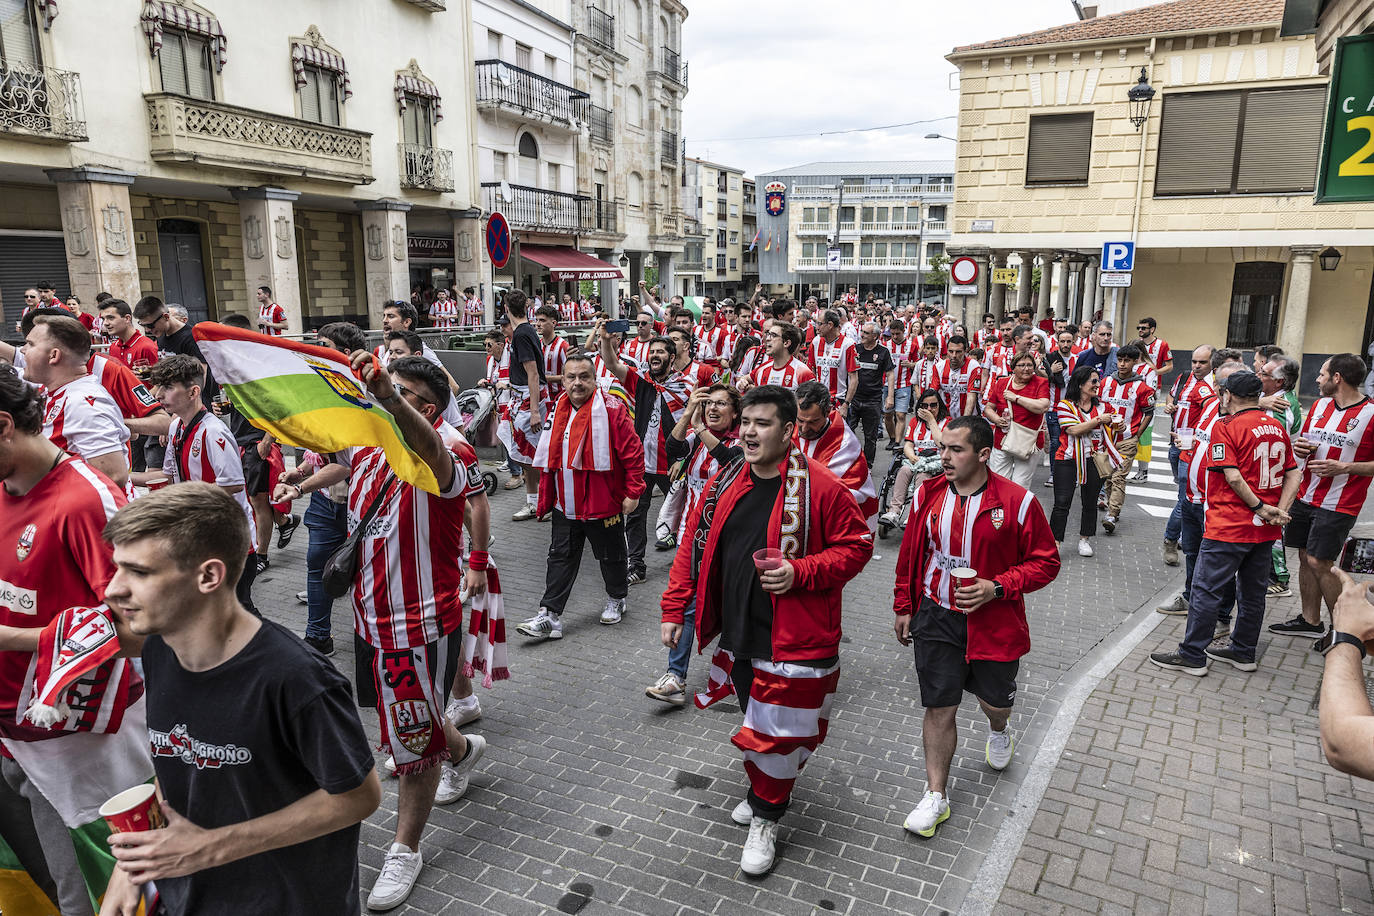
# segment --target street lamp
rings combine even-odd
[[[1332,271],[1336,270],[1342,256],[1341,252],[1333,247],[1328,247],[1318,255],[1321,271]]]
[[[1139,130],[1147,120],[1151,102],[1156,93],[1155,89],[1149,85],[1146,68],[1142,66],[1137,84],[1128,91],[1131,123]]]
[[[957,142],[956,138],[951,137],[938,133],[929,133],[923,136],[926,139],[939,139],[941,138]]]

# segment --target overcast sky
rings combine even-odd
[[[690,89],[683,107],[687,154],[743,169],[749,176],[813,161],[845,159],[953,159],[952,141],[923,139],[925,133],[954,134],[957,93],[949,88],[953,67],[943,58],[954,46],[991,40],[1076,20],[1070,0],[967,0],[961,3],[937,3],[927,0],[690,0],[682,48],[690,66]],[[823,131],[938,118],[949,119],[892,130],[833,136],[816,136]],[[802,134],[808,137],[744,141],[733,138]]]

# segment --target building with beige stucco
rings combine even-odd
[[[1036,303],[1042,312],[1076,317],[1113,311],[1113,298],[1099,287],[1097,257],[1106,241],[1134,240],[1137,246],[1133,285],[1115,300],[1118,336],[1133,336],[1133,320],[1151,315],[1175,350],[1205,343],[1249,348],[1274,341],[1304,359],[1308,377],[1325,353],[1364,350],[1374,334],[1371,277],[1374,273],[1374,208],[1367,204],[1315,204],[1313,195],[1328,85],[1312,36],[1281,36],[1284,0],[1179,0],[957,49],[947,56],[959,69],[959,128],[951,247],[991,268],[1018,254],[1027,271],[1038,260],[1043,278]],[[1031,283],[1022,282],[1014,294],[987,285],[983,269],[977,296],[955,298],[971,313],[1031,301]],[[1132,123],[1127,93],[1143,77],[1156,92],[1141,129]]]
[[[194,319],[255,311],[254,287],[269,285],[295,331],[343,318],[374,326],[383,300],[409,297],[416,282],[477,283],[482,208],[474,150],[476,136],[470,0],[395,0],[342,7],[322,0],[291,3],[137,0],[79,3],[68,0],[2,0],[0,14],[4,74],[0,82],[0,290],[7,326],[17,317],[24,285],[47,278],[90,303],[101,289],[130,301],[149,294],[184,303]]]

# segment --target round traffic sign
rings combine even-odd
[[[952,281],[959,285],[970,285],[976,282],[978,275],[978,265],[972,257],[959,257],[952,261],[949,268]]]
[[[503,215],[499,211],[492,213],[487,226],[485,238],[487,251],[493,265],[497,270],[505,267],[509,259],[511,251],[511,236],[508,224]]]

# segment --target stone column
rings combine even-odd
[[[1055,293],[1055,318],[1061,317],[1068,318],[1068,305],[1071,276],[1066,263],[1061,258],[1059,273],[1059,283]]]
[[[1034,307],[1031,300],[1032,293],[1031,288],[1034,263],[1034,252],[1019,252],[1021,260],[1017,289],[1016,304],[1017,310],[1025,308],[1032,308],[1033,320],[1037,320],[1040,316],[1034,315]]]
[[[1006,285],[992,283],[991,270],[1005,268],[1007,258],[1005,252],[993,252],[989,264],[989,273],[987,280],[989,290],[988,301],[988,310],[997,316],[1000,323],[1005,311],[1005,301]]]
[[[1277,342],[1285,354],[1301,362],[1304,351],[1314,257],[1323,246],[1291,246],[1291,273]]]
[[[613,279],[600,281],[600,285],[602,308],[613,318],[620,318],[618,303],[619,297],[620,281]],[[597,254],[603,260],[611,266],[621,270],[620,260],[623,254],[620,249]]]
[[[366,307],[370,327],[380,327],[383,304],[390,300],[409,301],[410,288],[407,235],[407,213],[411,208],[411,204],[392,199],[354,202],[361,214],[364,254]]]
[[[71,290],[87,302],[93,302],[97,292],[105,291],[132,304],[141,297],[140,284],[128,188],[135,179],[135,173],[99,166],[85,166],[77,168],[45,170],[49,179],[57,184]]]
[[[1055,272],[1052,252],[1039,252],[1041,274],[1040,285],[1038,291],[1037,317],[1054,317],[1051,305],[1051,289],[1053,277]]]
[[[1084,292],[1083,297],[1088,304],[1087,308],[1090,315],[1101,308],[1102,294],[1099,284],[1099,262],[1097,257],[1090,257],[1085,268]]]
[[[675,254],[671,252],[661,252],[656,255],[659,277],[658,283],[661,299],[666,302],[676,294],[674,264]]]
[[[480,209],[451,212],[455,262],[454,285],[460,294],[467,286],[478,290],[484,279],[490,287],[490,268],[485,256],[485,238]],[[482,296],[484,307],[483,323],[488,324],[495,322],[495,295],[489,290],[487,295]]]
[[[976,282],[977,291],[974,297],[965,297],[965,310],[964,323],[967,328],[977,324],[981,327],[981,314],[985,311],[992,311],[990,301],[992,252],[987,249],[970,251],[978,267],[978,274]]]
[[[301,334],[305,329],[297,257],[293,202],[299,198],[299,192],[273,187],[233,188],[230,193],[239,203],[245,274],[245,285],[251,314],[253,307],[252,295],[260,285],[270,287],[274,300],[285,310],[288,326],[284,332],[288,334]]]

